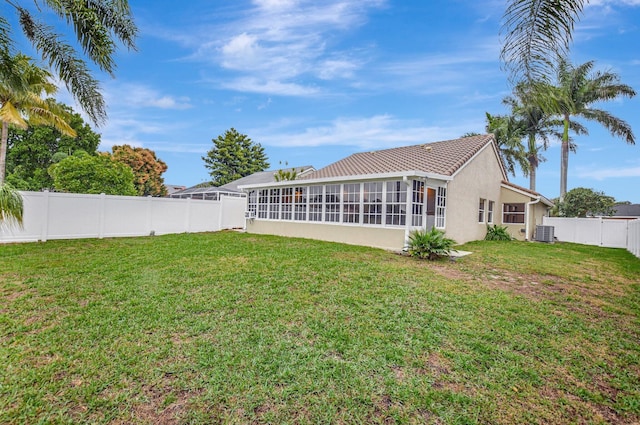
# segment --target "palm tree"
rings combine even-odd
[[[563,122],[561,157],[560,201],[563,201],[567,188],[568,155],[570,147],[569,131],[572,125],[572,117],[578,117],[601,124],[613,135],[621,137],[629,144],[635,144],[635,138],[629,124],[604,110],[592,107],[594,103],[612,100],[622,96],[631,98],[637,93],[629,86],[621,83],[618,75],[611,72],[592,72],[594,65],[594,61],[590,61],[578,66],[573,66],[565,59],[561,59],[558,64],[556,77],[557,81],[555,86],[550,86],[541,89],[546,101],[543,107],[545,111],[561,117]]]
[[[51,73],[35,65],[30,58],[21,54],[9,58],[6,56],[0,71],[0,119],[2,126],[0,141],[0,221],[9,221],[13,219],[20,224],[22,220],[23,209],[20,195],[4,182],[6,171],[6,160],[9,126],[13,125],[25,129],[29,124],[38,125],[49,125],[54,127],[64,134],[75,138],[75,132],[66,122],[64,118],[64,111],[55,103],[42,98],[42,94],[49,95],[55,93],[58,88],[50,81]]]
[[[574,25],[578,20],[588,0],[510,0],[503,16],[503,23],[501,31],[505,35],[504,42],[501,52],[501,58],[505,66],[510,72],[513,81],[534,81],[546,78],[557,59],[566,56],[571,42]]]
[[[114,56],[116,51],[115,39],[121,42],[127,49],[135,49],[135,39],[137,32],[127,0],[95,1],[70,1],[48,0],[36,1],[4,0],[7,4],[15,10],[17,19],[25,36],[76,99],[82,108],[96,125],[102,123],[106,117],[105,103],[97,81],[92,75],[85,61],[81,59],[77,51],[55,32],[55,28],[38,19],[38,16],[51,16],[51,11],[74,30],[78,43],[86,56],[103,71],[113,75],[115,68]],[[0,68],[4,67],[2,63],[14,48],[11,33],[11,26],[3,11],[0,21]]]
[[[526,176],[528,169],[528,165],[523,145],[522,146],[523,130],[521,123],[513,116],[492,115],[486,112],[487,125],[486,131],[494,135],[500,153],[506,168],[508,172],[515,176],[515,165],[519,164]]]

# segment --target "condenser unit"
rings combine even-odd
[[[535,240],[541,242],[554,242],[554,226],[537,225],[535,233]]]

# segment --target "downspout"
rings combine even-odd
[[[412,190],[412,185],[407,176],[403,176],[403,182],[407,187],[407,196],[406,205],[405,228],[404,243],[403,250],[407,250],[409,244],[410,228],[412,220],[412,199],[413,195]]]
[[[531,206],[541,201],[541,197],[537,197],[534,201],[527,203],[527,207],[525,227],[525,240],[529,241],[530,240],[529,233],[529,229]]]

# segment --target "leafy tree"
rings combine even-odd
[[[2,131],[0,143],[0,183],[4,183],[6,167],[6,159],[9,129],[10,125],[25,129],[32,125],[51,125],[68,136],[75,137],[75,132],[66,121],[66,112],[56,104],[41,98],[43,94],[49,95],[57,92],[57,87],[51,81],[52,76],[49,72],[35,65],[30,57],[19,54],[8,59],[11,63],[12,74],[0,75],[0,119],[2,123]]]
[[[579,19],[587,0],[508,0],[507,7],[503,16],[502,34],[504,34],[504,42],[501,52],[501,57],[505,66],[510,72],[513,81],[533,81],[544,79],[550,72],[558,58],[566,56],[571,42],[574,25]]]
[[[133,196],[137,194],[134,184],[134,174],[130,167],[122,163],[113,160],[109,154],[101,154],[94,156],[82,151],[78,151],[50,167],[49,171],[53,179],[55,190],[63,192],[95,194],[104,193],[110,195],[129,195]]]
[[[131,168],[134,174],[134,185],[139,196],[166,196],[167,192],[162,175],[168,168],[166,164],[161,160],[157,158],[155,152],[151,150],[139,147],[134,148],[128,145],[112,146],[112,158],[117,161],[127,165]]]
[[[542,85],[537,89],[545,100],[543,107],[547,113],[556,114],[562,118],[564,126],[562,135],[561,156],[561,166],[560,201],[566,196],[568,161],[568,155],[570,148],[569,130],[574,117],[578,117],[601,124],[613,135],[621,137],[629,144],[635,144],[635,138],[631,128],[625,121],[614,116],[604,110],[592,107],[594,103],[616,99],[621,96],[632,97],[637,93],[629,86],[621,83],[618,75],[611,72],[601,72],[591,73],[595,62],[591,61],[575,67],[563,58],[558,65],[555,85]]]
[[[591,189],[579,187],[571,190],[566,193],[564,200],[558,203],[558,215],[568,217],[606,216],[611,216],[614,212],[615,198],[605,195],[604,192],[598,191]]]
[[[269,167],[263,147],[259,144],[253,143],[248,136],[238,133],[233,127],[217,138],[212,140],[214,144],[213,148],[207,152],[207,155],[202,157],[209,172],[212,178],[212,183],[216,186],[220,186],[256,172],[263,171]]]
[[[79,45],[86,56],[103,71],[113,75],[115,68],[116,41],[120,41],[127,49],[135,49],[134,42],[137,32],[127,0],[93,1],[70,1],[50,0],[34,1],[6,0],[6,4],[14,9],[20,26],[24,34],[44,60],[66,86],[93,122],[97,124],[103,122],[106,117],[105,103],[97,81],[92,75],[85,61],[81,58],[76,49],[58,34],[53,26],[43,22],[40,18],[56,16],[73,30]],[[0,73],[9,68],[5,61],[15,47],[11,33],[11,25],[4,15],[0,17]]]
[[[67,136],[52,127],[44,126],[32,126],[25,130],[16,129],[9,134],[7,160],[7,181],[20,190],[28,190],[37,191],[48,188],[53,188],[53,181],[48,172],[49,167],[78,150],[82,150],[94,156],[100,143],[100,135],[92,130],[90,126],[84,122],[80,114],[74,112],[69,106],[58,104],[66,113],[70,127],[75,131],[76,137]]]
[[[5,185],[7,145],[10,125],[22,128],[28,128],[26,117],[32,125],[42,124],[51,125],[67,135],[75,136],[74,132],[65,121],[62,111],[58,110],[53,104],[42,99],[42,93],[49,94],[56,92],[57,88],[50,80],[51,75],[45,70],[35,65],[29,57],[20,54],[13,56],[6,50],[1,49],[4,38],[3,18],[0,16],[0,119],[1,123],[0,148],[0,188],[3,200],[0,204],[0,214],[4,222],[21,224],[23,213],[23,203],[14,201],[22,198],[11,185]]]
[[[512,116],[507,116],[493,115],[486,113],[487,124],[486,131],[493,134],[496,139],[497,144],[507,171],[515,176],[515,165],[519,164],[525,174],[528,169],[528,165],[522,143],[523,133],[521,123]]]

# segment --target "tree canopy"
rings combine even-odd
[[[563,201],[558,202],[558,215],[566,217],[608,216],[612,215],[614,211],[615,199],[600,191],[594,191],[593,189],[578,187],[567,192]]]
[[[95,194],[104,193],[110,195],[128,195],[133,196],[137,194],[134,184],[134,174],[130,167],[122,163],[113,160],[109,154],[90,155],[84,151],[79,151],[70,156],[66,157],[58,163],[51,166],[49,171],[53,179],[55,190],[63,192]]]
[[[246,135],[238,133],[236,129],[232,128],[213,140],[214,147],[206,153],[208,154],[202,157],[209,172],[212,178],[212,183],[216,186],[220,186],[256,172],[263,171],[270,166],[263,148],[260,144],[255,143]]]
[[[162,175],[168,168],[166,164],[156,156],[155,152],[146,148],[136,147],[134,148],[128,145],[112,146],[112,158],[117,161],[127,165],[132,169],[134,176],[134,185],[139,196],[165,196],[167,192]]]
[[[32,126],[25,130],[15,129],[9,133],[7,159],[7,181],[20,190],[38,191],[45,189],[53,188],[53,181],[48,172],[48,167],[80,149],[94,156],[100,143],[100,134],[96,133],[84,120],[67,105],[59,104],[57,105],[66,112],[69,125],[76,132],[76,137],[70,137],[49,126]]]

